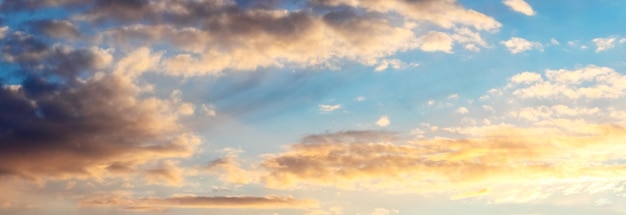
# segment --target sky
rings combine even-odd
[[[92,0],[0,0],[0,214],[13,215],[223,214],[296,215],[492,214],[497,215],[626,214],[626,60],[626,1],[591,0]]]

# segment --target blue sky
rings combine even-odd
[[[625,194],[626,87],[626,33],[623,29],[626,3],[618,1],[450,0],[269,0],[247,1],[225,0],[93,0],[0,0],[0,190],[0,214],[303,214],[312,215],[471,214],[534,215],[565,214],[626,214]]]

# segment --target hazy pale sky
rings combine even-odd
[[[125,214],[392,215],[396,214],[479,215],[626,214],[626,11],[626,1],[592,0],[131,0],[0,0],[0,215],[110,215]]]

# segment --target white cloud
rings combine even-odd
[[[360,102],[365,101],[368,99],[364,96],[359,96],[355,98],[355,101]]]
[[[524,72],[514,76],[510,79],[512,83],[518,84],[521,83],[529,84],[542,81],[542,78],[540,74],[531,72]]]
[[[459,95],[457,94],[451,94],[446,98],[451,99],[458,99],[459,97]]]
[[[469,112],[469,110],[465,107],[461,107],[459,108],[454,112],[461,114],[468,114]]]
[[[375,69],[376,72],[381,72],[390,68],[395,70],[402,69],[410,67],[416,67],[420,65],[416,63],[406,63],[398,59],[385,59],[381,61],[381,62]]]
[[[535,12],[529,4],[523,0],[504,0],[503,3],[511,9],[515,11],[523,14],[528,16],[532,16],[535,15]]]
[[[210,105],[212,104],[206,105],[208,104],[203,104],[202,106],[202,110],[205,114],[209,116],[214,117],[217,115],[215,108],[215,105]]]
[[[452,53],[453,42],[453,38],[447,34],[442,32],[429,32],[428,34],[420,38],[421,43],[420,48],[422,51],[429,52],[433,52],[440,51],[448,53]]]
[[[326,112],[330,112],[340,109],[342,106],[339,104],[334,105],[320,104],[319,106],[318,104],[319,110],[319,111]]]
[[[595,51],[598,52],[600,52],[608,50],[614,48],[616,39],[615,37],[609,37],[605,38],[596,38],[591,41],[594,42],[596,46],[597,47]]]
[[[552,42],[550,43],[554,45],[558,45],[561,43],[559,41],[554,38],[551,38],[550,42]]]
[[[512,54],[516,54],[524,52],[533,49],[538,49],[542,51],[543,51],[543,47],[540,43],[536,42],[532,42],[520,37],[512,37],[512,38],[506,41],[501,41],[501,45],[502,43]]]
[[[388,116],[384,116],[380,117],[377,121],[376,124],[381,127],[386,127],[390,124],[390,120],[389,120]]]

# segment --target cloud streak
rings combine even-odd
[[[302,200],[291,197],[269,196],[264,197],[244,196],[214,196],[210,197],[206,196],[175,196],[167,198],[139,198],[135,199],[119,197],[95,197],[81,201],[80,206],[85,207],[118,207],[129,210],[147,210],[151,211],[172,208],[235,208],[264,209],[291,208],[302,209],[319,207],[317,201],[311,200]]]

